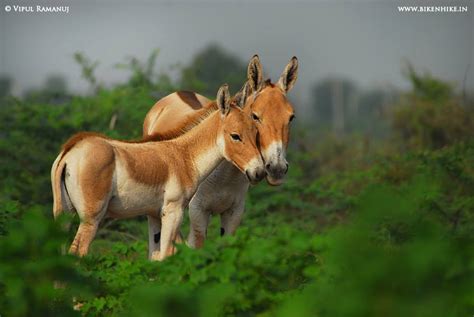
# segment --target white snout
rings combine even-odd
[[[284,147],[282,141],[273,141],[264,151],[263,156],[264,158],[266,163],[272,163],[276,164],[280,162],[280,161],[284,161],[286,156],[286,152]]]
[[[270,185],[278,186],[284,183],[284,179],[286,174],[288,170],[288,163],[285,158],[286,154],[285,148],[281,141],[276,141],[272,143],[264,150],[265,168],[267,180]]]
[[[262,180],[265,176],[265,172],[264,163],[260,155],[258,155],[248,162],[245,167],[245,172],[248,179],[252,184],[255,184]]]

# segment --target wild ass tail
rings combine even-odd
[[[51,171],[51,180],[53,196],[53,214],[55,219],[65,210],[70,210],[72,205],[70,202],[65,185],[64,180],[64,176],[65,168],[66,164],[64,158],[64,151],[61,152],[53,163]]]

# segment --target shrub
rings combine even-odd
[[[395,108],[393,118],[393,128],[396,136],[406,149],[437,149],[459,141],[472,139],[474,136],[474,116],[473,107],[463,107],[459,98],[455,97],[452,87],[428,74],[424,75],[417,74],[412,67],[408,67],[408,75],[413,87],[411,92],[402,96],[400,103]]]
[[[73,309],[74,303],[74,297],[80,294],[85,297],[92,293],[91,288],[92,283],[78,271],[75,258],[61,254],[61,249],[67,241],[67,235],[64,231],[63,220],[56,223],[45,217],[38,206],[22,213],[21,221],[12,221],[8,223],[8,232],[5,236],[0,238],[0,294],[0,314],[7,316],[49,316],[53,315],[70,316],[76,316],[80,314]]]

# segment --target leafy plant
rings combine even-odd
[[[183,87],[208,87],[229,79],[241,84],[242,62],[211,46],[208,50],[215,59],[199,54],[184,71],[178,85],[165,74],[155,73],[156,50],[144,63],[132,57],[125,68],[131,71],[129,81],[109,88],[98,85],[95,75],[97,63],[80,54],[75,57],[83,69],[83,75],[95,88],[92,96],[68,96],[67,102],[56,103],[53,99],[5,97],[0,111],[0,283],[0,316],[50,315],[71,316],[254,316],[450,316],[469,315],[473,310],[474,167],[474,144],[472,140],[472,114],[467,105],[461,105],[453,87],[428,75],[419,75],[411,68],[408,77],[413,87],[397,102],[397,110],[392,113],[394,141],[381,138],[377,140],[359,134],[343,136],[325,135],[317,138],[302,125],[292,130],[298,134],[289,151],[290,168],[286,183],[278,188],[262,184],[252,187],[247,198],[246,213],[235,237],[219,237],[219,219],[213,215],[204,248],[195,251],[179,244],[177,254],[163,262],[149,262],[146,257],[147,226],[144,217],[124,220],[106,220],[102,225],[87,257],[80,259],[63,254],[77,228],[77,217],[53,221],[51,211],[50,167],[62,143],[72,134],[81,130],[99,131],[115,138],[131,139],[140,137],[143,117],[158,97]],[[229,77],[209,65],[209,60],[229,62]],[[374,110],[381,95],[370,99]]]
[[[410,149],[437,149],[453,143],[457,141],[468,140],[474,138],[474,113],[471,107],[463,107],[460,98],[454,96],[453,88],[446,83],[434,78],[430,74],[420,75],[414,71],[414,67],[408,66],[407,76],[411,82],[413,87],[412,91],[402,96],[400,103],[395,107],[393,119],[393,127],[396,134],[395,135],[403,147]]]

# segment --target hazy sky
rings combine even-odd
[[[86,55],[101,62],[97,72],[99,79],[107,83],[123,80],[127,74],[113,66],[130,55],[145,59],[154,48],[161,48],[161,53],[157,61],[158,69],[166,71],[175,63],[187,63],[194,54],[211,42],[217,42],[246,61],[257,52],[262,60],[266,73],[275,79],[291,56],[296,55],[300,61],[300,75],[293,96],[304,104],[310,96],[309,89],[316,81],[329,76],[340,75],[350,78],[363,87],[390,85],[405,87],[406,83],[400,73],[404,58],[410,61],[419,69],[428,70],[435,75],[456,83],[462,83],[466,70],[471,63],[466,85],[474,88],[473,19],[474,2],[414,0],[410,1],[289,1],[285,2],[253,1],[94,1],[0,0],[0,73],[14,77],[14,92],[19,93],[25,89],[41,85],[48,74],[64,74],[71,89],[84,90],[87,85],[80,77],[79,67],[74,63],[72,56],[75,51],[83,51]],[[400,13],[396,7],[402,5],[468,5],[468,13]],[[31,13],[5,12],[4,6],[25,5],[70,5],[69,13]]]

